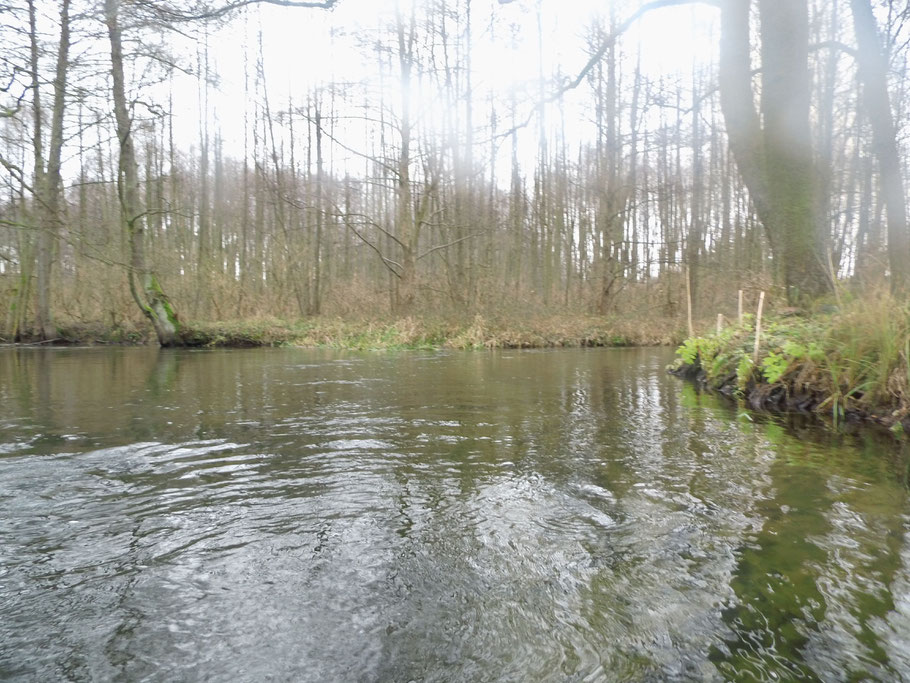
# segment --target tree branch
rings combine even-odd
[[[446,244],[436,246],[417,256],[416,260],[420,260],[429,255],[437,251],[448,248],[464,241],[483,235],[483,233],[474,233],[458,239]]]
[[[285,7],[320,9],[331,9],[337,4],[338,0],[235,0],[219,7],[213,7],[207,8],[203,3],[197,3],[195,11],[184,12],[168,7],[158,6],[148,0],[143,0],[142,4],[172,20],[179,21],[193,21],[220,18],[238,9],[253,5],[264,4]]]
[[[809,51],[812,52],[818,51],[822,49],[831,49],[843,52],[851,56],[855,59],[858,55],[857,50],[839,41],[833,40],[829,40],[813,44],[809,46]]]
[[[563,85],[548,97],[537,103],[525,121],[502,133],[499,137],[507,137],[520,128],[525,128],[533,118],[535,110],[541,106],[559,100],[565,93],[578,87],[603,58],[607,52],[630,27],[646,14],[654,10],[667,7],[691,4],[705,4],[717,7],[721,7],[721,0],[651,0],[640,7],[615,28],[609,36],[605,37],[600,46],[593,54],[574,79]],[[500,0],[500,4],[507,4],[513,0]]]
[[[348,223],[347,226],[355,235],[377,254],[383,263],[390,272],[400,279],[402,275],[391,266],[393,265],[401,270],[402,266],[400,264],[390,259],[383,255],[379,248],[364,237],[352,224]]]
[[[25,175],[21,168],[5,159],[1,154],[0,156],[0,166],[4,167],[16,181],[18,181],[22,187],[32,194],[34,194],[34,190],[25,179]]]
[[[0,226],[12,228],[22,229],[29,230],[37,230],[36,226],[19,222],[14,221],[10,221],[5,219],[0,218]]]

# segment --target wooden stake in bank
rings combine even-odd
[[[687,265],[686,272],[686,283],[687,305],[687,312],[688,334],[689,338],[694,337],[694,333],[692,315],[692,304],[691,281],[691,274],[690,269]]]
[[[759,352],[763,306],[765,297],[765,293],[763,290],[760,295],[757,312],[755,334],[755,340],[753,358],[753,364],[757,364]]]

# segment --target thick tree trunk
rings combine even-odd
[[[53,254],[57,245],[61,225],[62,195],[61,161],[64,138],[63,123],[64,110],[66,105],[66,93],[67,73],[69,66],[70,24],[69,9],[71,0],[62,0],[60,15],[61,24],[55,77],[49,153],[45,179],[46,187],[45,210],[46,218],[42,235],[47,239],[46,270],[47,284],[42,290],[42,297],[49,298],[53,261]],[[44,303],[47,312],[46,325],[42,332],[43,338],[47,339],[56,332],[50,318],[50,304],[47,298]]]
[[[147,265],[145,251],[145,216],[140,206],[138,170],[131,130],[132,123],[126,101],[121,30],[119,24],[119,10],[120,0],[105,0],[104,8],[111,49],[114,112],[120,149],[118,183],[122,220],[128,236],[130,252],[130,263],[128,279],[132,297],[143,313],[151,322],[161,346],[173,346],[180,344],[178,319],[154,274]]]
[[[33,140],[35,213],[39,224],[37,243],[36,278],[37,282],[36,313],[36,335],[43,340],[50,340],[57,334],[52,316],[50,299],[53,274],[53,262],[60,228],[61,192],[61,158],[63,143],[63,119],[67,73],[69,66],[70,26],[69,12],[70,0],[62,0],[60,12],[60,34],[53,88],[54,95],[52,107],[48,157],[45,163],[43,132],[44,117],[40,93],[41,86],[35,2],[28,2],[34,136]]]
[[[760,0],[762,73],[761,119],[754,108],[750,57],[749,0],[726,0],[722,5],[721,25],[720,80],[721,104],[732,152],[759,219],[765,229],[774,257],[778,275],[785,287],[789,303],[799,303],[817,297],[829,288],[829,276],[825,266],[824,245],[816,169],[813,160],[809,119],[810,86],[808,67],[808,9],[806,0]]]
[[[857,58],[860,79],[863,85],[862,101],[872,129],[874,152],[879,164],[880,186],[887,213],[888,254],[892,288],[896,292],[906,292],[910,286],[910,233],[908,227],[906,198],[904,192],[901,165],[887,81],[887,61],[869,0],[851,0],[854,28],[858,47]]]
[[[760,0],[762,75],[761,105],[764,130],[765,173],[770,202],[768,218],[778,247],[774,255],[780,264],[788,299],[793,304],[816,298],[829,288],[818,194],[818,181],[813,154],[809,120],[810,104],[810,80],[808,66],[809,21],[807,0]]]

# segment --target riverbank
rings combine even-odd
[[[707,389],[740,399],[755,410],[810,413],[828,417],[836,424],[846,421],[871,422],[885,426],[897,434],[910,434],[910,304],[885,296],[872,299],[856,300],[826,314],[770,316],[763,321],[756,345],[756,320],[751,316],[744,316],[743,322],[725,327],[718,333],[686,339],[677,351],[679,357],[670,370],[673,374],[692,379]]]
[[[684,336],[677,320],[668,318],[642,321],[629,318],[575,315],[557,315],[528,317],[477,317],[456,319],[412,317],[367,319],[313,318],[291,321],[269,318],[250,320],[214,322],[186,322],[181,327],[180,333],[183,344],[189,347],[227,347],[294,346],[306,348],[371,349],[466,349],[644,346],[680,344]],[[107,328],[101,325],[76,325],[60,328],[56,339],[38,343],[56,345],[77,344],[82,345],[141,344],[154,343],[147,329],[129,325]],[[27,344],[31,341],[26,336],[21,342]]]

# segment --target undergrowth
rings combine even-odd
[[[729,326],[719,333],[686,339],[678,349],[677,372],[701,373],[702,380],[711,388],[742,396],[758,396],[758,402],[774,393],[778,404],[793,405],[831,415],[836,422],[852,412],[899,427],[910,413],[910,304],[885,294],[874,297],[854,300],[829,313],[809,316],[769,317],[763,324],[756,363],[754,358],[755,328],[753,317],[745,316],[743,323]]]
[[[642,322],[629,319],[578,315],[523,317],[487,317],[478,315],[465,319],[438,319],[410,316],[401,318],[356,320],[322,317],[289,322],[270,318],[257,320],[183,324],[183,341],[190,346],[283,346],[318,347],[358,350],[383,349],[469,349],[626,346],[633,345],[666,345],[679,343],[682,337],[677,330],[676,321],[668,319]]]

